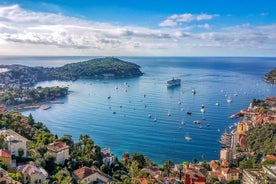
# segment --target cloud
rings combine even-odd
[[[184,13],[186,14],[181,14],[179,15],[175,14],[170,16],[158,25],[162,27],[169,26],[176,26],[182,24],[180,23],[185,23],[195,21],[210,20],[219,15],[215,14],[212,15],[208,14],[196,14]]]
[[[237,51],[243,48],[261,48],[272,51],[276,46],[276,24],[257,26],[247,23],[229,27],[215,28],[207,23],[200,24],[204,20],[209,20],[219,15],[199,14],[192,14],[172,15],[162,22],[159,27],[155,29],[141,26],[117,25],[104,22],[97,22],[80,18],[67,16],[57,13],[36,12],[27,10],[22,8],[18,5],[11,6],[0,6],[0,54],[14,53],[23,54],[43,54],[48,53],[68,55],[124,55],[184,55],[189,54],[194,55],[201,54],[202,49],[209,49],[207,53],[217,53],[217,49],[222,49],[237,48]],[[186,26],[176,26],[183,23],[190,23]],[[198,24],[190,24],[195,21]]]

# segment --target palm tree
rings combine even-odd
[[[168,178],[170,174],[170,170],[173,165],[173,162],[171,160],[167,160],[168,161],[165,161],[164,165],[164,169],[165,173],[167,173]]]

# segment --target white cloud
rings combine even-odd
[[[186,14],[181,14],[179,15],[175,14],[170,16],[158,25],[161,26],[176,26],[182,24],[180,23],[196,21],[208,20],[212,19],[217,16],[219,15],[215,14],[213,15],[207,14],[196,14],[184,13]]]
[[[174,27],[185,22],[209,20],[219,15],[199,14],[194,15],[192,14],[172,15],[160,24],[162,27],[157,29],[153,29],[145,27],[138,27],[125,25],[123,26],[102,22],[89,21],[84,19],[65,16],[61,14],[29,11],[22,8],[18,5],[12,6],[0,6],[0,54],[21,54],[33,55],[31,54],[44,55],[48,54],[57,55],[149,55],[200,55],[205,54],[207,48],[209,55],[214,55],[224,53],[216,49],[221,49],[227,51],[230,47],[232,51],[237,49],[237,51],[248,48],[252,49],[261,48],[269,50],[271,54],[276,46],[276,24],[259,26],[254,26],[248,23],[230,27],[221,28],[214,31],[212,26],[207,23],[189,25],[185,27]],[[191,32],[195,29],[201,30],[199,32]]]

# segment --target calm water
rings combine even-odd
[[[80,80],[73,82],[50,81],[37,84],[41,86],[53,86],[57,85],[68,86],[72,93],[65,99],[61,99],[65,104],[50,105],[52,108],[46,111],[38,110],[22,112],[27,115],[31,112],[36,120],[44,122],[52,132],[60,135],[71,134],[76,141],[80,134],[89,134],[92,139],[102,147],[110,147],[113,153],[119,157],[126,151],[131,153],[138,152],[149,157],[158,164],[162,164],[165,160],[170,159],[177,163],[187,160],[191,161],[195,156],[201,161],[201,154],[205,155],[207,160],[219,158],[219,146],[218,141],[221,134],[225,129],[229,132],[229,126],[238,121],[229,119],[229,116],[238,111],[247,107],[253,98],[263,99],[267,96],[276,94],[275,86],[263,82],[263,75],[276,66],[276,58],[160,58],[144,58],[123,57],[121,58],[139,64],[144,75],[138,78],[113,80]],[[60,66],[67,63],[85,60],[89,57],[26,57],[22,58],[8,57],[0,59],[0,63],[18,63],[33,66],[43,65],[48,66]],[[165,81],[173,77],[182,78],[181,88],[167,89]],[[202,114],[199,110],[204,103],[206,113]],[[201,127],[193,123],[194,120],[201,120]],[[232,99],[232,103],[226,103],[227,95]],[[184,136],[189,136],[193,139],[187,142]],[[194,95],[190,92],[194,88],[198,92]],[[186,111],[191,111],[192,115],[187,115]],[[215,106],[216,102],[220,102],[220,106]],[[153,118],[148,118],[149,112]],[[157,123],[152,120],[157,117]],[[167,116],[169,111],[172,116]],[[112,99],[106,99],[110,95]]]

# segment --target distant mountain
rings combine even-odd
[[[111,57],[104,58],[99,58],[81,62],[67,64],[61,67],[50,68],[46,67],[31,67],[20,65],[1,65],[0,68],[5,68],[5,72],[0,73],[0,84],[5,85],[22,87],[23,86],[31,86],[38,82],[49,80],[76,80],[80,78],[91,78],[95,79],[102,78],[124,78],[137,77],[143,74],[140,70],[140,66],[136,64],[129,62],[123,61],[117,58]]]
[[[266,82],[272,83],[276,83],[276,68],[275,68],[269,72],[267,74],[266,73],[264,78]]]

